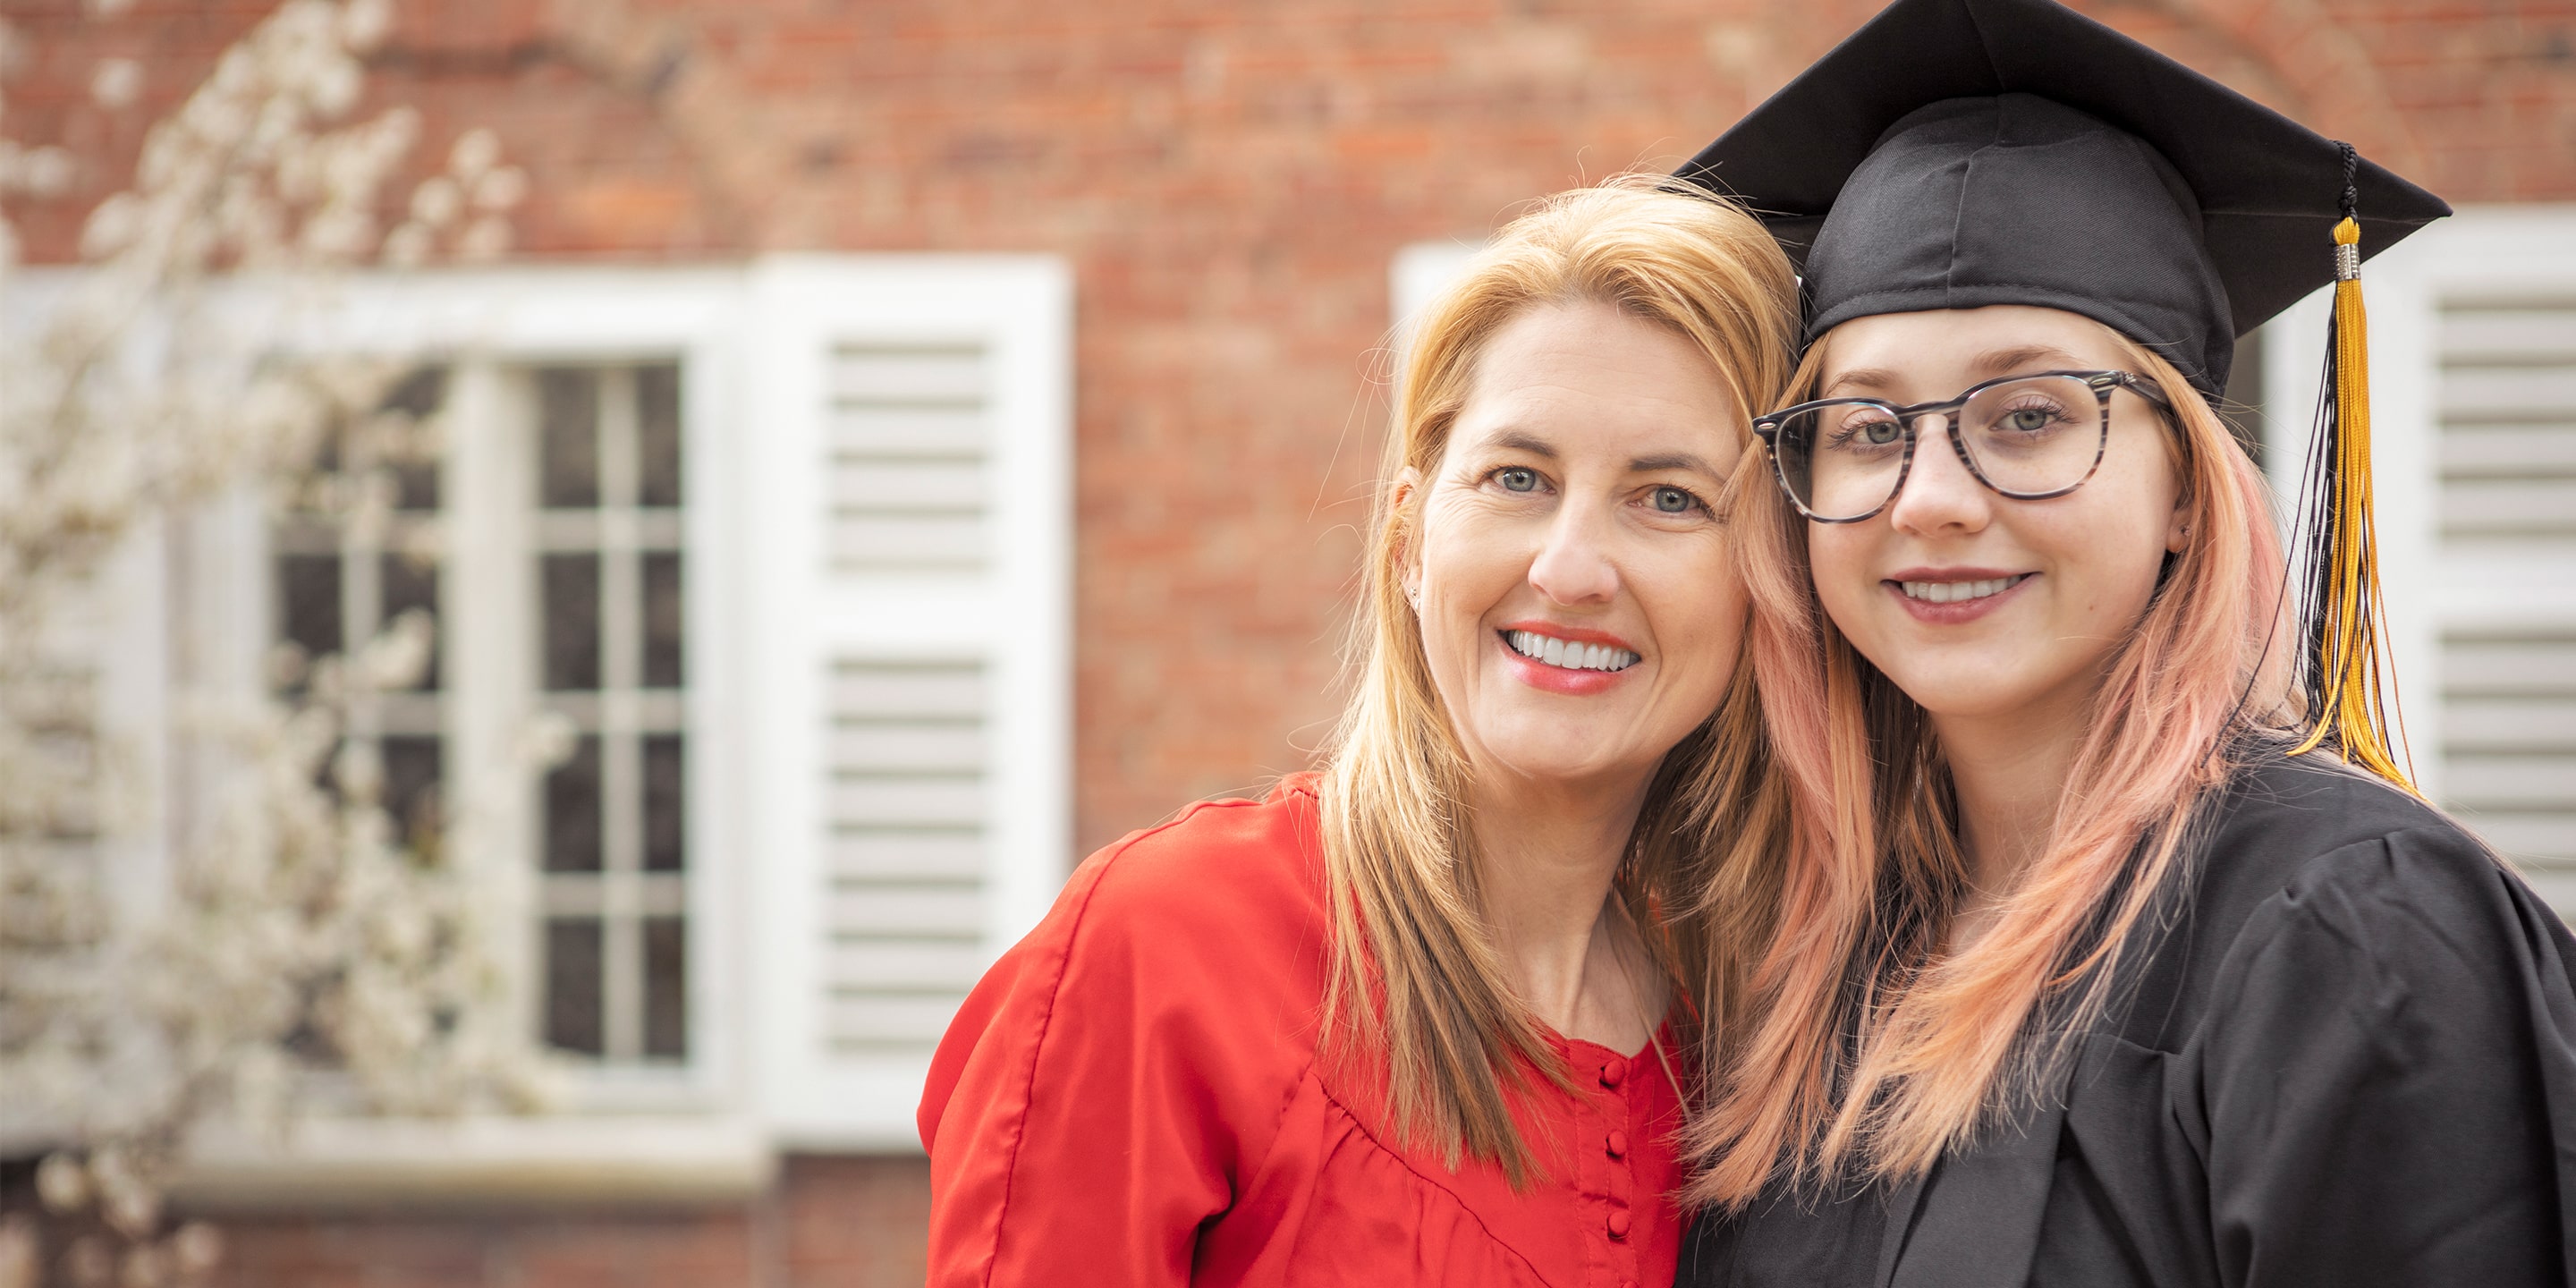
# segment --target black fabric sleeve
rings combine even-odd
[[[2318,857],[2285,891],[2256,910],[2228,951],[2198,1044],[2201,1108],[2206,1113],[2210,1215],[2222,1281],[2241,1288],[2571,1284],[2576,1263],[2576,989],[2569,978],[2576,945],[2559,919],[2465,835],[2441,828],[2397,832]]]

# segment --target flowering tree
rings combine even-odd
[[[500,255],[525,181],[486,131],[467,133],[385,229],[385,189],[421,133],[417,114],[400,107],[351,121],[364,93],[364,56],[390,29],[389,0],[289,0],[221,56],[208,80],[148,133],[131,185],[90,213],[75,272],[19,270],[16,237],[0,205],[0,295],[10,327],[0,345],[0,1088],[0,1146],[49,1150],[36,1172],[41,1209],[0,1216],[0,1288],[43,1282],[161,1284],[200,1275],[218,1258],[219,1238],[202,1223],[167,1230],[159,1196],[194,1127],[214,1114],[282,1128],[318,1078],[355,1108],[413,1113],[527,1104],[544,1089],[536,1064],[506,1019],[462,882],[431,834],[394,825],[371,744],[344,736],[353,703],[418,683],[432,651],[433,622],[414,611],[338,656],[271,658],[277,694],[188,694],[170,738],[220,771],[198,826],[158,843],[169,859],[160,900],[131,899],[111,861],[134,803],[130,755],[99,728],[92,604],[101,572],[120,550],[213,500],[245,489],[353,528],[384,522],[395,468],[435,457],[437,417],[387,397],[406,373],[399,362],[296,353],[292,313],[327,300],[332,277],[357,267]],[[64,187],[72,159],[0,139],[0,201],[41,198]],[[102,106],[132,103],[141,69],[110,59],[91,82]]]

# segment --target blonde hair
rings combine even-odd
[[[1531,1161],[1507,1108],[1507,1091],[1534,1070],[1563,1087],[1570,1084],[1527,1006],[1516,996],[1484,917],[1478,856],[1464,810],[1470,772],[1433,682],[1402,585],[1424,488],[1405,496],[1394,482],[1406,470],[1435,473],[1487,343],[1510,321],[1533,307],[1582,301],[1605,303],[1692,340],[1708,357],[1746,417],[1775,396],[1788,375],[1796,321],[1794,275],[1767,231],[1739,209],[1656,176],[1627,176],[1550,198],[1506,227],[1419,320],[1399,390],[1352,644],[1358,683],[1336,733],[1322,787],[1322,835],[1333,938],[1324,1013],[1330,1054],[1383,1063],[1389,1122],[1401,1138],[1430,1144],[1455,1168],[1461,1152],[1497,1162],[1518,1186]],[[1615,890],[1661,965],[1675,973],[1683,997],[1708,991],[1710,928],[1678,928],[1670,914],[1716,883],[1737,837],[1770,836],[1785,819],[1786,793],[1768,780],[1758,707],[1741,661],[1726,699],[1708,720],[1667,753],[1640,812]],[[1732,1008],[1736,990],[1720,988],[1696,1004]]]
[[[1884,1181],[1919,1174],[2001,1112],[2020,1106],[2107,1004],[2116,965],[2152,927],[2156,897],[2185,861],[2194,809],[2228,778],[2240,733],[2296,725],[2288,662],[2297,638],[2283,620],[2283,555],[2260,472],[2216,413],[2168,362],[2114,332],[2130,368],[2153,379],[2172,400],[2168,452],[2181,478],[2189,535],[2139,622],[2111,654],[2043,852],[2026,867],[1987,932],[1964,950],[1943,955],[1941,942],[1969,892],[1952,814],[1949,770],[1924,712],[1854,650],[1820,608],[1806,559],[1806,524],[1772,487],[1743,505],[1735,546],[1756,605],[1747,640],[1775,756],[1795,787],[1788,885],[1775,895],[1776,932],[1754,973],[1762,1013],[1742,1031],[1706,1048],[1713,1101],[1690,1129],[1690,1150],[1703,1168],[1689,1195],[1700,1202],[1739,1207],[1776,1179],[1804,1187],[1857,1175]],[[1820,341],[1802,364],[1791,388],[1813,389],[1822,365]]]

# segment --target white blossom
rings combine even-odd
[[[435,176],[423,182],[415,189],[410,206],[412,218],[425,226],[436,228],[453,221],[460,213],[464,204],[462,191],[455,181],[445,176]]]
[[[527,182],[525,172],[516,167],[500,167],[483,174],[474,181],[472,203],[476,209],[487,212],[504,212],[517,206],[526,196]]]
[[[511,228],[506,221],[496,217],[488,216],[475,220],[458,241],[459,258],[472,262],[486,262],[500,258],[508,252],[512,241]]]
[[[208,303],[223,275],[255,270],[280,301],[322,297],[332,276],[361,265],[503,254],[525,181],[486,131],[460,136],[393,234],[378,236],[379,200],[423,131],[418,112],[401,105],[348,121],[367,96],[361,55],[391,31],[388,0],[288,0],[217,59],[210,77],[146,132],[131,182],[88,212],[78,241],[84,269],[62,298],[0,338],[0,980],[0,1118],[54,1142],[35,1179],[43,1211],[0,1219],[0,1288],[32,1283],[52,1248],[71,1283],[146,1287],[204,1276],[221,1256],[220,1234],[200,1222],[163,1230],[162,1184],[195,1125],[215,1115],[288,1130],[309,1079],[326,1072],[375,1112],[429,1113],[542,1104],[552,1075],[509,1020],[469,892],[438,837],[410,835],[383,808],[384,768],[371,739],[351,735],[355,705],[418,683],[430,660],[437,623],[409,612],[335,656],[271,649],[264,694],[180,693],[168,736],[220,771],[207,816],[170,854],[169,897],[147,918],[114,896],[100,843],[116,820],[153,815],[130,751],[99,730],[96,659],[74,647],[99,569],[149,526],[248,487],[355,533],[390,531],[392,475],[317,465],[319,447],[336,436],[390,460],[431,460],[440,428],[384,409],[399,363],[292,356],[286,316],[248,324]],[[40,195],[68,190],[76,171],[69,153],[0,140],[0,192]],[[91,96],[110,108],[138,100],[142,71],[129,60],[107,60],[91,76]],[[10,273],[18,239],[0,209],[0,277]],[[94,17],[122,11],[124,0],[87,0]],[[439,817],[436,826],[468,832],[471,818]]]
[[[487,128],[478,127],[461,134],[450,150],[449,171],[461,179],[471,181],[494,169],[498,163],[501,149],[497,135]]]
[[[90,88],[93,100],[104,108],[115,110],[130,106],[139,96],[142,85],[142,69],[140,63],[130,58],[109,58],[101,61],[93,72]]]

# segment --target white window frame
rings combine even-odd
[[[342,284],[297,342],[320,351],[415,357],[448,366],[440,632],[448,692],[466,676],[534,668],[534,622],[510,620],[530,594],[460,603],[458,586],[534,588],[526,503],[489,483],[530,445],[504,441],[533,410],[508,408],[508,372],[541,365],[679,360],[682,372],[686,650],[689,1059],[678,1064],[586,1068],[552,1113],[438,1122],[316,1116],[283,1144],[218,1124],[201,1133],[178,1196],[221,1206],[369,1202],[425,1197],[699,1198],[757,1192],[788,1148],[918,1152],[912,1125],[927,1057],[858,1070],[819,1066],[808,1042],[816,1000],[813,919],[820,861],[818,729],[810,700],[819,647],[881,640],[891,625],[863,596],[818,602],[794,565],[820,562],[813,445],[822,437],[814,382],[821,352],[849,336],[974,338],[993,346],[996,417],[1016,438],[993,513],[996,575],[985,589],[916,587],[896,617],[989,642],[1007,617],[1019,645],[997,658],[997,708],[1017,712],[996,754],[991,858],[984,875],[987,962],[1037,923],[1070,862],[1071,273],[1046,256],[812,254],[699,267],[539,267],[361,275]],[[257,687],[273,628],[266,514],[245,495],[182,521],[184,541],[151,524],[112,569],[120,620],[159,628],[127,633],[101,667],[103,707],[115,728],[149,730],[167,717],[167,641],[180,618],[213,631],[228,682]],[[518,809],[475,820],[513,838],[463,850],[496,923],[515,929],[494,944],[520,995],[522,1032],[537,1033],[538,933],[532,819],[542,780],[531,775]],[[524,731],[516,715],[457,701],[446,720],[445,774],[454,793],[467,766],[503,762]],[[212,552],[182,585],[168,561],[180,545]],[[169,787],[158,737],[146,737],[144,768]]]

